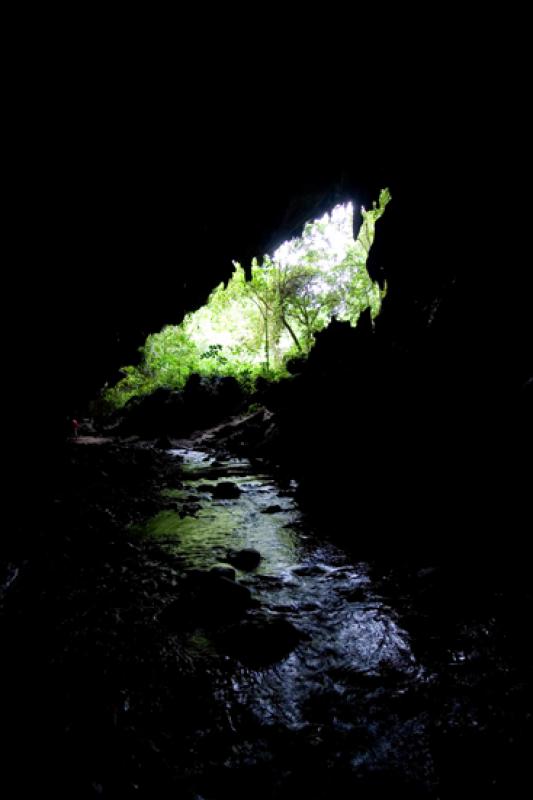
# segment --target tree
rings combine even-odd
[[[390,200],[390,193],[385,189],[370,210],[361,209],[362,223],[355,242],[353,236],[353,209],[351,205],[337,206],[322,218],[306,224],[302,236],[283,243],[272,256],[265,255],[261,267],[254,258],[249,281],[241,264],[236,263],[227,285],[221,284],[215,288],[204,306],[185,317],[181,325],[169,326],[147,338],[140,366],[123,368],[124,378],[107,393],[115,405],[122,405],[131,395],[145,393],[159,386],[182,387],[193,371],[204,375],[233,375],[248,383],[262,371],[271,377],[283,374],[285,360],[293,353],[307,354],[313,345],[315,335],[335,316],[355,325],[362,311],[370,306],[373,317],[379,312],[383,293],[371,280],[366,268],[367,258],[375,236],[375,226]]]
[[[251,278],[247,285],[247,293],[251,300],[258,310],[262,324],[262,337],[264,345],[265,364],[267,373],[270,371],[272,350],[279,340],[279,321],[277,314],[279,304],[278,297],[278,287],[275,278],[275,269],[269,258],[265,257],[265,264],[261,268],[255,259],[252,263]]]

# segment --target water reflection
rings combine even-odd
[[[366,563],[353,563],[340,548],[317,539],[288,491],[281,491],[269,475],[255,475],[248,461],[232,459],[222,463],[202,452],[183,449],[174,451],[183,461],[185,479],[182,487],[165,492],[178,508],[186,502],[201,506],[182,518],[177,511],[164,511],[150,521],[147,532],[183,561],[184,568],[208,568],[225,560],[228,549],[257,548],[263,557],[259,567],[252,573],[237,572],[237,579],[250,588],[261,604],[261,613],[288,620],[307,636],[287,657],[262,670],[255,670],[226,659],[224,668],[213,668],[213,679],[232,731],[238,729],[241,717],[253,718],[263,731],[265,725],[303,734],[309,747],[318,738],[329,759],[349,758],[350,768],[361,770],[364,765],[385,763],[394,748],[394,758],[414,761],[426,775],[430,767],[425,756],[427,731],[423,714],[408,725],[389,709],[390,698],[405,693],[406,688],[424,680],[424,674],[413,654],[407,634],[372,584]],[[208,489],[222,480],[231,480],[242,490],[238,499],[214,500]],[[238,760],[244,753],[242,744],[233,755]]]

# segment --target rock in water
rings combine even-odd
[[[230,550],[227,555],[227,561],[234,566],[243,571],[249,571],[254,569],[259,565],[261,558],[260,552],[252,548],[246,548],[238,551],[234,550]]]
[[[284,511],[283,510],[283,508],[279,505],[270,505],[262,510],[261,513],[266,514],[272,514],[276,513]]]
[[[168,605],[159,616],[160,620],[172,628],[178,628],[186,625],[191,621],[200,621],[207,624],[230,621],[241,617],[250,608],[257,606],[257,601],[253,598],[249,589],[229,577],[212,572],[195,569],[186,572],[182,596]]]
[[[261,619],[245,620],[226,629],[219,637],[219,646],[245,664],[256,667],[266,666],[280,660],[289,654],[306,636],[287,620],[280,618],[278,619]]]
[[[216,565],[211,568],[210,573],[211,574],[217,577],[222,577],[234,581],[236,580],[236,573],[234,569],[230,567]]]
[[[241,491],[235,483],[228,481],[223,481],[212,487],[211,491],[213,495],[213,497],[221,499],[234,499],[240,497]]]

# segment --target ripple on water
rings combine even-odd
[[[352,738],[364,725],[369,748],[377,753],[389,753],[388,741],[395,741],[396,754],[419,747],[426,734],[422,721],[403,734],[387,708],[387,691],[418,679],[419,671],[406,634],[374,588],[365,563],[352,563],[341,549],[319,540],[302,516],[294,500],[267,475],[255,474],[246,459],[217,461],[218,478],[210,478],[204,471],[214,461],[204,452],[179,448],[174,451],[184,462],[183,488],[165,492],[179,503],[185,499],[197,498],[200,508],[195,517],[182,517],[176,512],[165,510],[149,521],[146,532],[182,558],[185,567],[207,568],[224,563],[228,549],[255,548],[263,555],[258,569],[248,574],[237,571],[237,576],[260,600],[264,613],[291,621],[307,637],[287,657],[259,671],[233,663],[213,676],[228,705],[245,708],[261,725],[277,725],[295,731],[315,730],[317,724],[330,726],[335,732],[335,747],[339,745],[338,737]],[[199,489],[216,485],[218,480],[232,480],[242,492],[236,499],[218,500]],[[389,720],[389,733],[380,721],[372,725],[372,717]],[[280,507],[273,513],[262,513],[271,507]],[[354,763],[363,756],[353,754]],[[231,477],[222,469],[226,464]]]

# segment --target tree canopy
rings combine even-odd
[[[367,259],[374,239],[376,222],[383,214],[390,199],[390,192],[385,188],[370,210],[361,207],[361,223],[357,238],[353,236],[354,209],[351,203],[336,206],[322,217],[306,224],[301,236],[285,242],[271,255],[265,255],[261,265],[254,259],[247,274],[241,265],[234,261],[234,271],[228,282],[215,288],[204,306],[186,316],[180,324],[165,327],[161,332],[150,335],[141,351],[141,365],[122,368],[123,377],[116,386],[106,389],[104,397],[111,406],[121,407],[131,396],[148,393],[160,387],[182,388],[192,373],[204,375],[232,375],[250,387],[257,376],[276,378],[286,374],[285,366],[289,358],[308,354],[313,345],[315,336],[333,317],[348,321],[355,326],[362,311],[369,307],[374,318],[379,312],[384,292],[371,279],[366,268]]]

